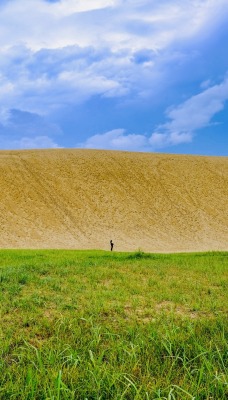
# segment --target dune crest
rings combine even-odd
[[[152,252],[166,252],[220,250],[228,250],[228,157],[207,157],[110,151],[66,149],[54,149],[56,150],[0,151],[0,248],[58,248],[81,249],[109,249],[110,238],[114,243],[114,250],[129,251],[140,249]]]

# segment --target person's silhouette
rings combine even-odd
[[[112,240],[110,240],[111,251],[113,251],[113,248],[114,244]]]

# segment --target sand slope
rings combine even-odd
[[[207,157],[87,150],[71,150],[60,149],[54,150],[20,151],[0,151],[0,248],[66,248],[87,249],[92,248],[109,249],[109,240],[113,239],[116,250],[141,250],[160,252],[211,250],[228,250],[228,157]]]

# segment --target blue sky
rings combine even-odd
[[[122,150],[211,155],[228,155],[228,0],[48,0],[0,0],[0,149],[10,149],[70,147],[111,149]]]

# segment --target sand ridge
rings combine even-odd
[[[167,252],[213,250],[228,250],[228,157],[208,157],[95,150],[63,149],[52,150],[0,151],[0,248],[58,248],[81,249],[109,249],[109,239],[113,240],[115,245],[114,249],[121,251],[125,250],[130,251],[140,249],[153,252]]]

